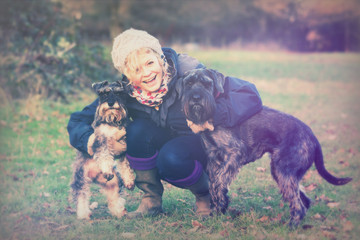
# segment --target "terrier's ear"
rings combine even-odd
[[[108,85],[108,81],[104,81],[102,82],[93,83],[92,85],[92,89],[93,88],[95,92],[98,92],[99,89],[107,85]]]
[[[115,83],[117,86],[118,87],[122,89],[120,90],[124,90],[124,89],[122,81],[117,80]]]
[[[214,94],[216,96],[224,92],[224,88],[223,87],[225,82],[225,78],[224,75],[217,71],[212,69],[206,69],[209,76],[210,77],[212,78],[214,82],[214,86],[216,91]]]

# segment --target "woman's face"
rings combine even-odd
[[[162,83],[163,79],[163,73],[162,68],[156,55],[152,52],[144,52],[139,54],[138,59],[138,66],[135,71],[130,74],[131,80],[133,84],[139,87],[144,91],[149,92],[153,92],[157,91],[160,87]]]

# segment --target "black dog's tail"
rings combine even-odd
[[[323,156],[320,144],[318,143],[316,150],[315,163],[316,168],[318,172],[325,180],[334,185],[344,185],[351,181],[353,179],[348,177],[346,178],[338,178],[330,174],[325,168],[324,163]]]

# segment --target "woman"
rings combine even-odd
[[[198,61],[186,55],[176,53],[172,48],[161,48],[158,40],[143,30],[128,29],[115,38],[111,54],[114,66],[122,74],[125,89],[129,95],[127,106],[132,121],[127,128],[127,157],[136,174],[135,185],[144,192],[140,205],[136,211],[128,213],[128,217],[136,217],[144,215],[156,215],[162,212],[162,200],[163,188],[161,179],[181,188],[189,189],[196,197],[196,215],[207,216],[211,214],[208,178],[204,170],[206,166],[206,155],[200,141],[200,137],[194,134],[188,126],[175,88],[176,81],[188,70],[205,67]],[[225,92],[216,99],[218,106],[228,106],[232,111],[225,115],[214,117],[214,125],[232,126],[245,120],[262,109],[261,99],[254,85],[248,82],[235,78],[227,77],[225,83]],[[98,99],[80,112],[73,113],[68,124],[71,145],[84,153],[92,145],[93,131],[91,124],[93,120]],[[115,152],[117,148],[116,142],[113,146]],[[230,92],[232,97],[228,97]]]

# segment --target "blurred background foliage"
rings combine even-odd
[[[31,95],[38,94],[47,97],[64,100],[77,89],[90,86],[89,82],[93,82],[106,79],[113,80],[120,77],[112,66],[109,51],[112,39],[122,31],[131,27],[145,30],[159,38],[163,46],[191,44],[196,47],[247,48],[261,47],[303,52],[326,51],[360,51],[360,0],[223,0],[172,1],[160,0],[0,0],[0,98],[25,98]]]

